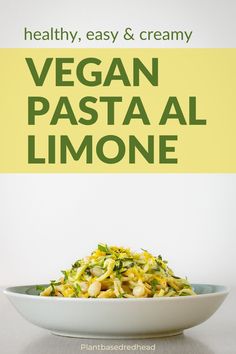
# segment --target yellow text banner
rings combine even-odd
[[[7,173],[236,173],[236,115],[235,111],[236,93],[236,49],[1,49],[0,162],[0,173]]]

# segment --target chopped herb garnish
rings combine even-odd
[[[120,293],[118,297],[120,298],[124,298],[124,296],[125,294]]]
[[[51,280],[51,285],[56,286],[61,285],[61,284],[60,280],[59,282],[54,281],[56,280]]]
[[[54,283],[51,283],[52,290],[50,294],[50,296],[54,296],[55,294],[55,290]]]
[[[132,263],[134,259],[133,258],[129,258],[125,257],[126,258],[122,258],[120,259],[124,262],[128,261],[132,261]]]
[[[120,270],[120,273],[123,273],[127,271],[127,268],[123,268],[123,266]]]
[[[126,268],[130,268],[134,266],[134,262],[129,260],[125,261],[122,260],[123,267]]]
[[[120,270],[116,270],[116,278],[121,279],[121,275],[122,276],[120,272],[118,271]]]
[[[156,263],[156,268],[155,269],[156,271],[160,271],[160,265],[158,259],[155,259]]]
[[[191,289],[191,285],[189,284],[185,284],[184,287],[184,289]],[[181,278],[180,277],[180,279],[181,279]]]
[[[45,287],[40,285],[36,285],[36,290],[39,291],[44,291],[45,289]]]
[[[188,293],[182,292],[178,295],[181,296],[188,296],[190,294]]]
[[[72,266],[72,268],[77,268],[81,266],[81,260],[77,260]]]
[[[116,270],[116,271],[121,269],[122,268],[122,264],[121,260],[117,260],[115,264],[114,270]]]
[[[77,294],[81,292],[82,291],[80,285],[78,284],[76,284],[75,289]]]
[[[64,280],[67,281],[68,279],[68,273],[66,271],[62,270],[61,272],[64,276]]]
[[[110,253],[110,251],[107,245],[105,244],[106,245],[100,244],[98,244],[98,249],[102,252],[104,252],[108,254]]]
[[[153,279],[150,283],[152,288],[152,292],[155,293],[157,288],[157,285],[160,283],[156,280],[158,279]]]

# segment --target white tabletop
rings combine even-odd
[[[29,323],[21,317],[9,302],[1,290],[0,293],[0,354],[72,354],[98,352],[113,353],[141,353],[178,354],[236,354],[236,288],[230,294],[221,307],[208,321],[194,328],[185,331],[183,335],[173,337],[157,339],[137,340],[95,340],[87,339],[67,338],[55,336]],[[96,350],[102,345],[106,346],[115,344],[122,345],[126,344],[135,345],[155,345],[155,351],[140,350],[140,347],[136,346],[136,349],[123,351],[119,350],[107,351]],[[82,349],[83,345],[87,345],[87,349]],[[94,351],[91,350],[91,345],[94,345]]]

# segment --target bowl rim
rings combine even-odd
[[[92,302],[96,303],[103,302],[126,302],[126,300],[134,302],[153,301],[191,301],[194,299],[199,299],[213,297],[228,295],[230,291],[230,287],[225,285],[202,283],[193,283],[192,286],[205,286],[218,287],[223,289],[217,291],[203,294],[199,294],[195,296],[189,295],[185,296],[167,297],[161,297],[139,298],[74,298],[66,297],[46,296],[42,296],[23,293],[17,292],[18,289],[27,288],[32,288],[37,286],[32,284],[31,285],[27,285],[13,286],[3,289],[4,294],[9,297],[18,297],[32,299],[36,299],[42,301],[53,301],[82,302]],[[46,284],[39,284],[42,285]]]

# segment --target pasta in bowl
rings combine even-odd
[[[70,269],[62,271],[63,275],[59,280],[46,285],[26,285],[7,288],[4,292],[20,314],[30,322],[55,334],[64,336],[90,338],[139,338],[160,337],[180,334],[185,330],[206,321],[217,309],[225,299],[229,291],[227,287],[219,285],[201,284],[190,284],[187,279],[176,276],[167,263],[161,256],[155,256],[143,249],[139,254],[123,247],[109,246],[101,244],[89,256],[76,261]]]
[[[50,296],[84,298],[136,298],[159,297],[191,296],[196,294],[187,279],[176,276],[172,270],[167,266],[167,261],[163,260],[161,256],[155,256],[143,248],[141,253],[132,252],[130,249],[116,246],[108,246],[104,244],[98,244],[97,249],[92,252],[90,256],[77,260],[69,270],[62,271],[63,275],[58,281],[52,281],[48,287],[44,288],[38,288],[41,296]]]

